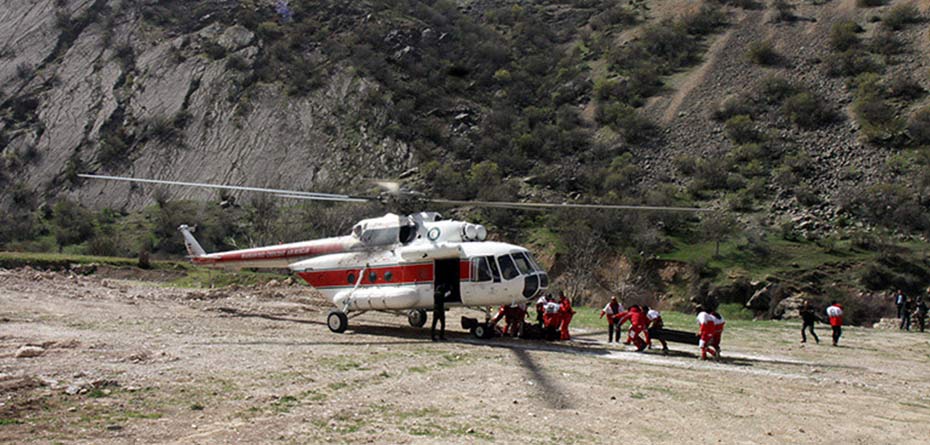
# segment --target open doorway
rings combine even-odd
[[[434,289],[443,284],[451,287],[452,291],[451,297],[445,301],[447,303],[452,302],[461,303],[460,282],[460,261],[457,257],[452,259],[437,259],[434,263]]]

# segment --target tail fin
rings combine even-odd
[[[192,257],[197,257],[204,256],[207,254],[197,241],[191,233],[196,229],[192,229],[187,225],[181,225],[178,229],[182,234],[185,241],[185,245],[189,255]]]

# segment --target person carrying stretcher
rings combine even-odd
[[[629,329],[627,339],[624,344],[634,344],[639,352],[643,351],[649,343],[649,338],[647,328],[648,320],[641,307],[637,305],[632,305],[628,311],[622,312],[618,315],[617,330],[627,321],[630,321],[631,325]],[[640,335],[645,334],[645,341]]]
[[[699,359],[706,360],[708,350],[713,357],[715,354],[713,349],[711,349],[711,345],[715,328],[714,320],[712,315],[705,311],[703,307],[699,306],[697,309],[698,313],[696,320],[699,325],[699,346],[701,354]]]
[[[669,349],[662,333],[664,325],[660,312],[644,305],[643,308],[645,310],[648,321],[648,328],[646,332],[650,339],[655,339],[661,342],[663,354],[668,354]],[[651,350],[651,343],[649,347]]]

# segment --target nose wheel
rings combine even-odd
[[[344,333],[348,326],[348,317],[343,311],[333,310],[328,314],[327,319],[327,326],[332,332],[337,333]]]
[[[424,326],[427,320],[427,314],[425,310],[422,309],[410,310],[407,315],[409,324],[414,327],[419,328]]]

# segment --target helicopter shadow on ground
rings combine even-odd
[[[364,325],[351,325],[345,334],[331,334],[337,337],[347,338],[347,341],[305,341],[301,342],[273,341],[238,342],[220,343],[212,342],[209,344],[228,344],[243,345],[266,344],[279,344],[296,346],[349,345],[367,344],[372,345],[394,345],[418,343],[432,343],[428,329],[382,324],[375,322],[370,322]],[[216,310],[226,316],[249,318],[258,318],[266,320],[322,326],[326,326],[326,322],[269,314],[243,311],[235,308],[222,307]],[[392,338],[395,341],[382,341],[372,342],[358,339],[355,335],[366,335]],[[467,337],[467,334],[454,332],[446,332],[447,338]]]

